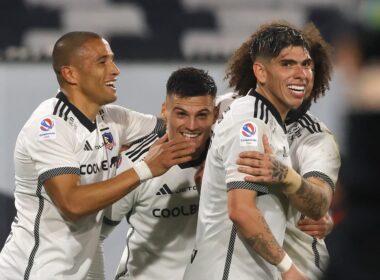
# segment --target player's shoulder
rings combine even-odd
[[[152,145],[158,140],[159,136],[156,132],[153,132],[133,143],[128,147],[126,147],[126,150],[122,152],[122,156],[123,158],[127,158],[128,161],[132,162],[136,162],[142,160],[146,155]]]
[[[302,141],[330,141],[335,142],[334,137],[332,133],[329,129],[319,118],[315,116],[309,111],[303,115],[295,121],[288,125],[287,126],[288,140],[291,145],[295,140]]]

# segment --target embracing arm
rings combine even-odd
[[[275,184],[279,184],[283,187],[283,192],[287,195],[292,205],[299,211],[307,216],[317,220],[324,216],[327,212],[331,202],[332,196],[332,190],[328,183],[317,177],[310,177],[306,179],[302,177],[292,168],[285,165],[273,156],[267,137],[263,135],[264,153],[253,151],[247,151],[240,153],[240,157],[237,162],[240,166],[238,171],[251,175],[245,177],[245,181],[256,183]]]
[[[140,182],[140,178],[138,173],[136,173],[136,167],[133,167],[110,179],[95,183],[83,185],[80,184],[80,176],[77,174],[66,174],[52,177],[44,182],[44,186],[47,192],[55,204],[64,215],[69,219],[75,221],[86,215],[93,213],[102,209],[116,201],[134,189]],[[153,177],[158,176],[166,172],[172,166],[189,161],[194,150],[193,144],[184,140],[174,140],[167,142],[167,135],[158,140],[150,149],[144,161],[147,165],[138,163],[144,170],[150,172]]]

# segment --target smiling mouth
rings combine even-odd
[[[114,90],[116,90],[116,88],[115,84],[116,80],[112,81],[110,81],[104,84],[107,85],[105,86],[112,88]]]
[[[292,93],[299,96],[300,95],[304,95],[305,93],[306,86],[302,85],[289,85],[288,88],[289,89],[293,92]]]
[[[190,139],[194,139],[200,136],[202,134],[200,133],[193,133],[185,132],[181,132],[181,135],[186,138]]]

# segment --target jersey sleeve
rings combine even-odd
[[[147,114],[140,113],[120,106],[114,105],[108,105],[107,108],[108,112],[112,119],[114,121],[119,132],[120,137],[121,145],[127,145],[135,142],[146,136],[154,131],[159,130],[161,125],[162,125],[155,116]]]
[[[318,177],[326,181],[334,190],[341,162],[338,147],[332,134],[326,133],[310,134],[301,146],[299,146],[296,152],[296,156],[300,167],[300,175],[306,178],[311,177]]]
[[[26,142],[26,146],[32,159],[35,163],[35,168],[41,182],[45,181],[47,179],[58,175],[67,174],[80,174],[80,163],[75,152],[78,145],[74,130],[62,119],[56,116],[49,115],[38,119],[32,120],[28,125],[24,133],[27,133],[27,137],[24,137]]]
[[[268,187],[264,185],[247,182],[243,178],[248,175],[238,171],[238,166],[236,162],[239,157],[240,152],[247,151],[258,151],[263,152],[263,147],[262,138],[263,134],[269,135],[269,127],[261,120],[252,118],[252,119],[239,120],[232,125],[225,135],[225,141],[221,151],[222,160],[226,171],[226,178],[227,190],[236,189],[248,189],[253,190],[259,193],[268,193]]]

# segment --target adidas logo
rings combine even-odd
[[[167,184],[164,184],[156,194],[157,195],[161,195],[172,194],[172,192],[168,186]]]
[[[91,146],[87,140],[86,141],[84,148],[84,151],[92,151],[93,150]]]

